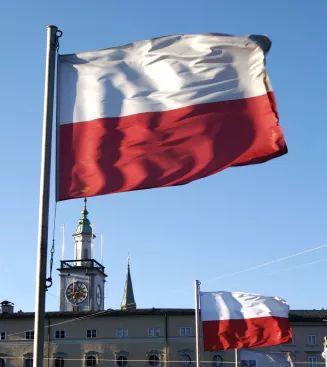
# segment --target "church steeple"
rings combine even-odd
[[[134,297],[132,282],[130,272],[130,262],[128,259],[128,266],[126,278],[124,291],[122,300],[121,305],[121,309],[124,310],[134,310],[136,309],[136,305]]]
[[[59,269],[60,275],[60,311],[99,311],[104,310],[105,280],[107,276],[105,273],[105,267],[93,258],[93,240],[95,237],[89,218],[88,220],[87,200],[84,198],[84,205],[82,209],[80,218],[73,236],[75,248],[75,252],[74,259],[70,260],[61,260],[61,265]]]

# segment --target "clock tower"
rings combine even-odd
[[[93,232],[92,227],[88,218],[88,212],[86,206],[87,199],[84,199],[84,206],[76,229],[73,235],[75,248],[74,251],[74,259],[70,260],[62,260],[60,268],[58,269],[60,276],[60,311],[96,311],[104,309],[104,287],[106,275],[104,266],[98,262],[93,257],[93,241],[96,237]]]

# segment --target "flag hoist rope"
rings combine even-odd
[[[50,181],[51,159],[52,125],[53,115],[55,75],[56,58],[57,50],[59,45],[58,40],[63,33],[55,26],[51,25],[47,27],[47,42],[46,55],[45,78],[44,104],[43,115],[42,151],[41,160],[40,189],[39,207],[38,242],[37,254],[36,273],[35,313],[34,330],[33,367],[43,367],[44,331],[45,307],[46,275],[48,231]]]
[[[46,278],[46,283],[47,281],[46,287],[46,291],[53,285],[52,274],[53,267],[53,263],[55,248],[55,237],[56,221],[57,205],[57,201],[55,204],[54,215],[53,224],[52,243],[52,244],[50,252],[49,274],[49,277]]]

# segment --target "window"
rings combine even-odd
[[[148,362],[149,362],[149,366],[153,367],[161,365],[160,364],[160,360],[158,356],[154,354],[153,354],[151,355],[150,356]]]
[[[96,329],[88,329],[87,332],[87,338],[96,338],[97,334]]]
[[[293,333],[292,338],[288,343],[284,344],[287,345],[295,346],[295,336]]]
[[[6,338],[6,332],[0,332],[0,340],[5,340]]]
[[[5,367],[5,360],[2,358],[0,358],[0,367]]]
[[[256,367],[256,360],[241,360],[241,367]]]
[[[223,363],[223,359],[221,355],[217,354],[215,354],[212,359],[212,363],[211,366],[214,367],[221,367]]]
[[[61,357],[57,357],[54,361],[54,367],[64,367],[65,363],[64,359]]]
[[[307,338],[307,344],[310,345],[317,345],[317,339],[316,335],[308,335]]]
[[[186,367],[191,365],[191,358],[189,354],[185,353],[182,357],[181,365]]]
[[[87,367],[91,367],[96,366],[96,357],[94,356],[90,356],[86,357],[86,365]]]
[[[128,363],[128,360],[126,356],[118,356],[116,360],[116,365],[120,367],[126,367]]]
[[[310,367],[317,367],[317,365],[318,359],[316,355],[309,355],[307,358],[307,366]]]
[[[29,358],[25,358],[24,361],[24,367],[33,367],[33,358],[27,357]]]
[[[56,330],[55,333],[55,338],[57,339],[61,339],[65,338],[65,330]]]
[[[116,329],[116,336],[120,338],[127,337],[128,337],[128,329],[126,328],[120,328]]]
[[[191,327],[181,327],[180,330],[180,336],[183,337],[187,337],[191,336],[192,332],[191,331]]]
[[[25,339],[33,340],[34,338],[34,331],[26,331],[25,334]]]
[[[148,328],[148,336],[151,337],[159,337],[160,335],[160,328],[156,327],[150,327],[152,328]]]

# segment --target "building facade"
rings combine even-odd
[[[60,281],[60,311],[46,313],[45,321],[44,366],[51,367],[190,367],[195,365],[195,315],[193,309],[137,309],[134,297],[130,267],[128,262],[126,280],[120,310],[105,310],[103,296],[106,277],[104,266],[93,258],[92,243],[94,237],[85,202],[77,227],[73,235],[75,248],[74,259],[62,261],[59,269]],[[327,311],[306,310],[290,311],[290,319],[294,337],[292,343],[257,350],[263,352],[279,354],[290,357],[294,364],[300,367],[317,367],[324,362],[321,356],[323,340],[327,332]],[[0,367],[33,367],[34,314],[29,312],[15,312],[12,302],[5,301],[1,303],[0,324]],[[229,367],[235,360],[234,351],[204,352],[201,350],[201,367]]]
[[[190,309],[134,309],[132,310],[109,310],[97,312],[47,312],[45,322],[46,327],[44,350],[45,366],[54,367],[108,366],[115,367],[187,367],[195,364],[195,339],[194,310]],[[316,367],[324,361],[321,356],[323,339],[327,332],[327,311],[304,311],[299,310],[290,312],[290,319],[294,336],[292,343],[266,348],[257,349],[257,351],[275,353],[280,352],[286,356],[290,355],[293,363],[309,367]],[[0,353],[1,367],[32,367],[34,313],[0,313]],[[230,351],[205,352],[201,351],[202,366],[219,367],[228,367],[234,360],[234,353]]]

